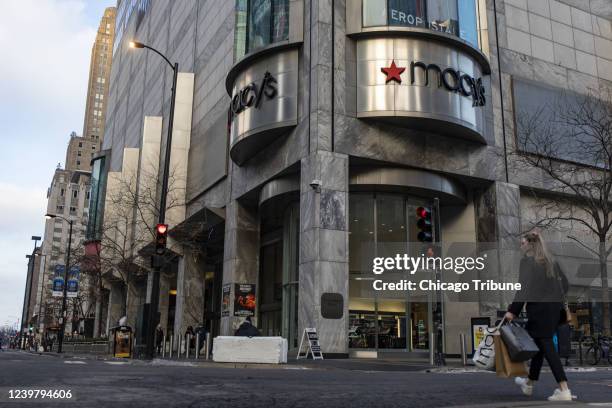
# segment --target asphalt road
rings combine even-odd
[[[454,373],[431,373],[419,371],[370,371],[338,368],[308,369],[292,366],[283,369],[269,368],[228,368],[157,364],[139,361],[128,363],[77,358],[65,358],[14,351],[0,352],[0,407],[14,407],[21,406],[44,407],[50,406],[107,407],[278,407],[384,407],[513,406],[552,405],[544,401],[554,388],[554,382],[550,373],[544,373],[532,398],[524,397],[510,380],[496,378],[495,374],[482,372]],[[612,406],[612,371],[602,370],[594,372],[568,372],[571,389],[581,403],[590,406]],[[39,400],[9,399],[9,390],[71,390],[72,400]]]

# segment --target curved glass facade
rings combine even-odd
[[[247,54],[275,43],[283,41],[288,39],[289,29],[289,0],[236,0],[236,7],[235,40],[235,51],[234,60],[238,60]]]
[[[424,28],[459,37],[478,49],[477,0],[362,0],[362,27],[392,26],[397,27],[409,27]]]

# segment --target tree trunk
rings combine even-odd
[[[610,300],[608,283],[607,262],[606,245],[605,240],[600,240],[599,251],[600,274],[602,283],[602,303],[603,335],[610,336]]]
[[[101,316],[102,302],[102,292],[98,284],[97,286],[96,291],[96,296],[95,313],[94,320],[93,337],[96,338],[100,337]]]

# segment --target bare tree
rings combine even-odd
[[[541,212],[532,225],[544,228],[563,223],[579,225],[593,237],[598,244],[595,248],[591,248],[574,235],[568,236],[595,256],[598,260],[602,291],[603,315],[603,330],[605,335],[610,335],[609,290],[607,264],[612,248],[609,242],[612,226],[612,92],[600,89],[581,95],[566,93],[536,110],[516,112],[517,146],[509,151],[510,164],[515,175],[531,177],[535,187],[530,190]]]

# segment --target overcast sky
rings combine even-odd
[[[115,0],[0,0],[0,143],[2,154],[2,170],[0,174],[0,326],[15,323],[21,314],[27,266],[25,255],[33,250],[32,235],[43,236],[46,195],[56,164],[65,162],[65,154],[70,132],[82,133],[91,50],[97,28],[105,7],[117,5]]]

